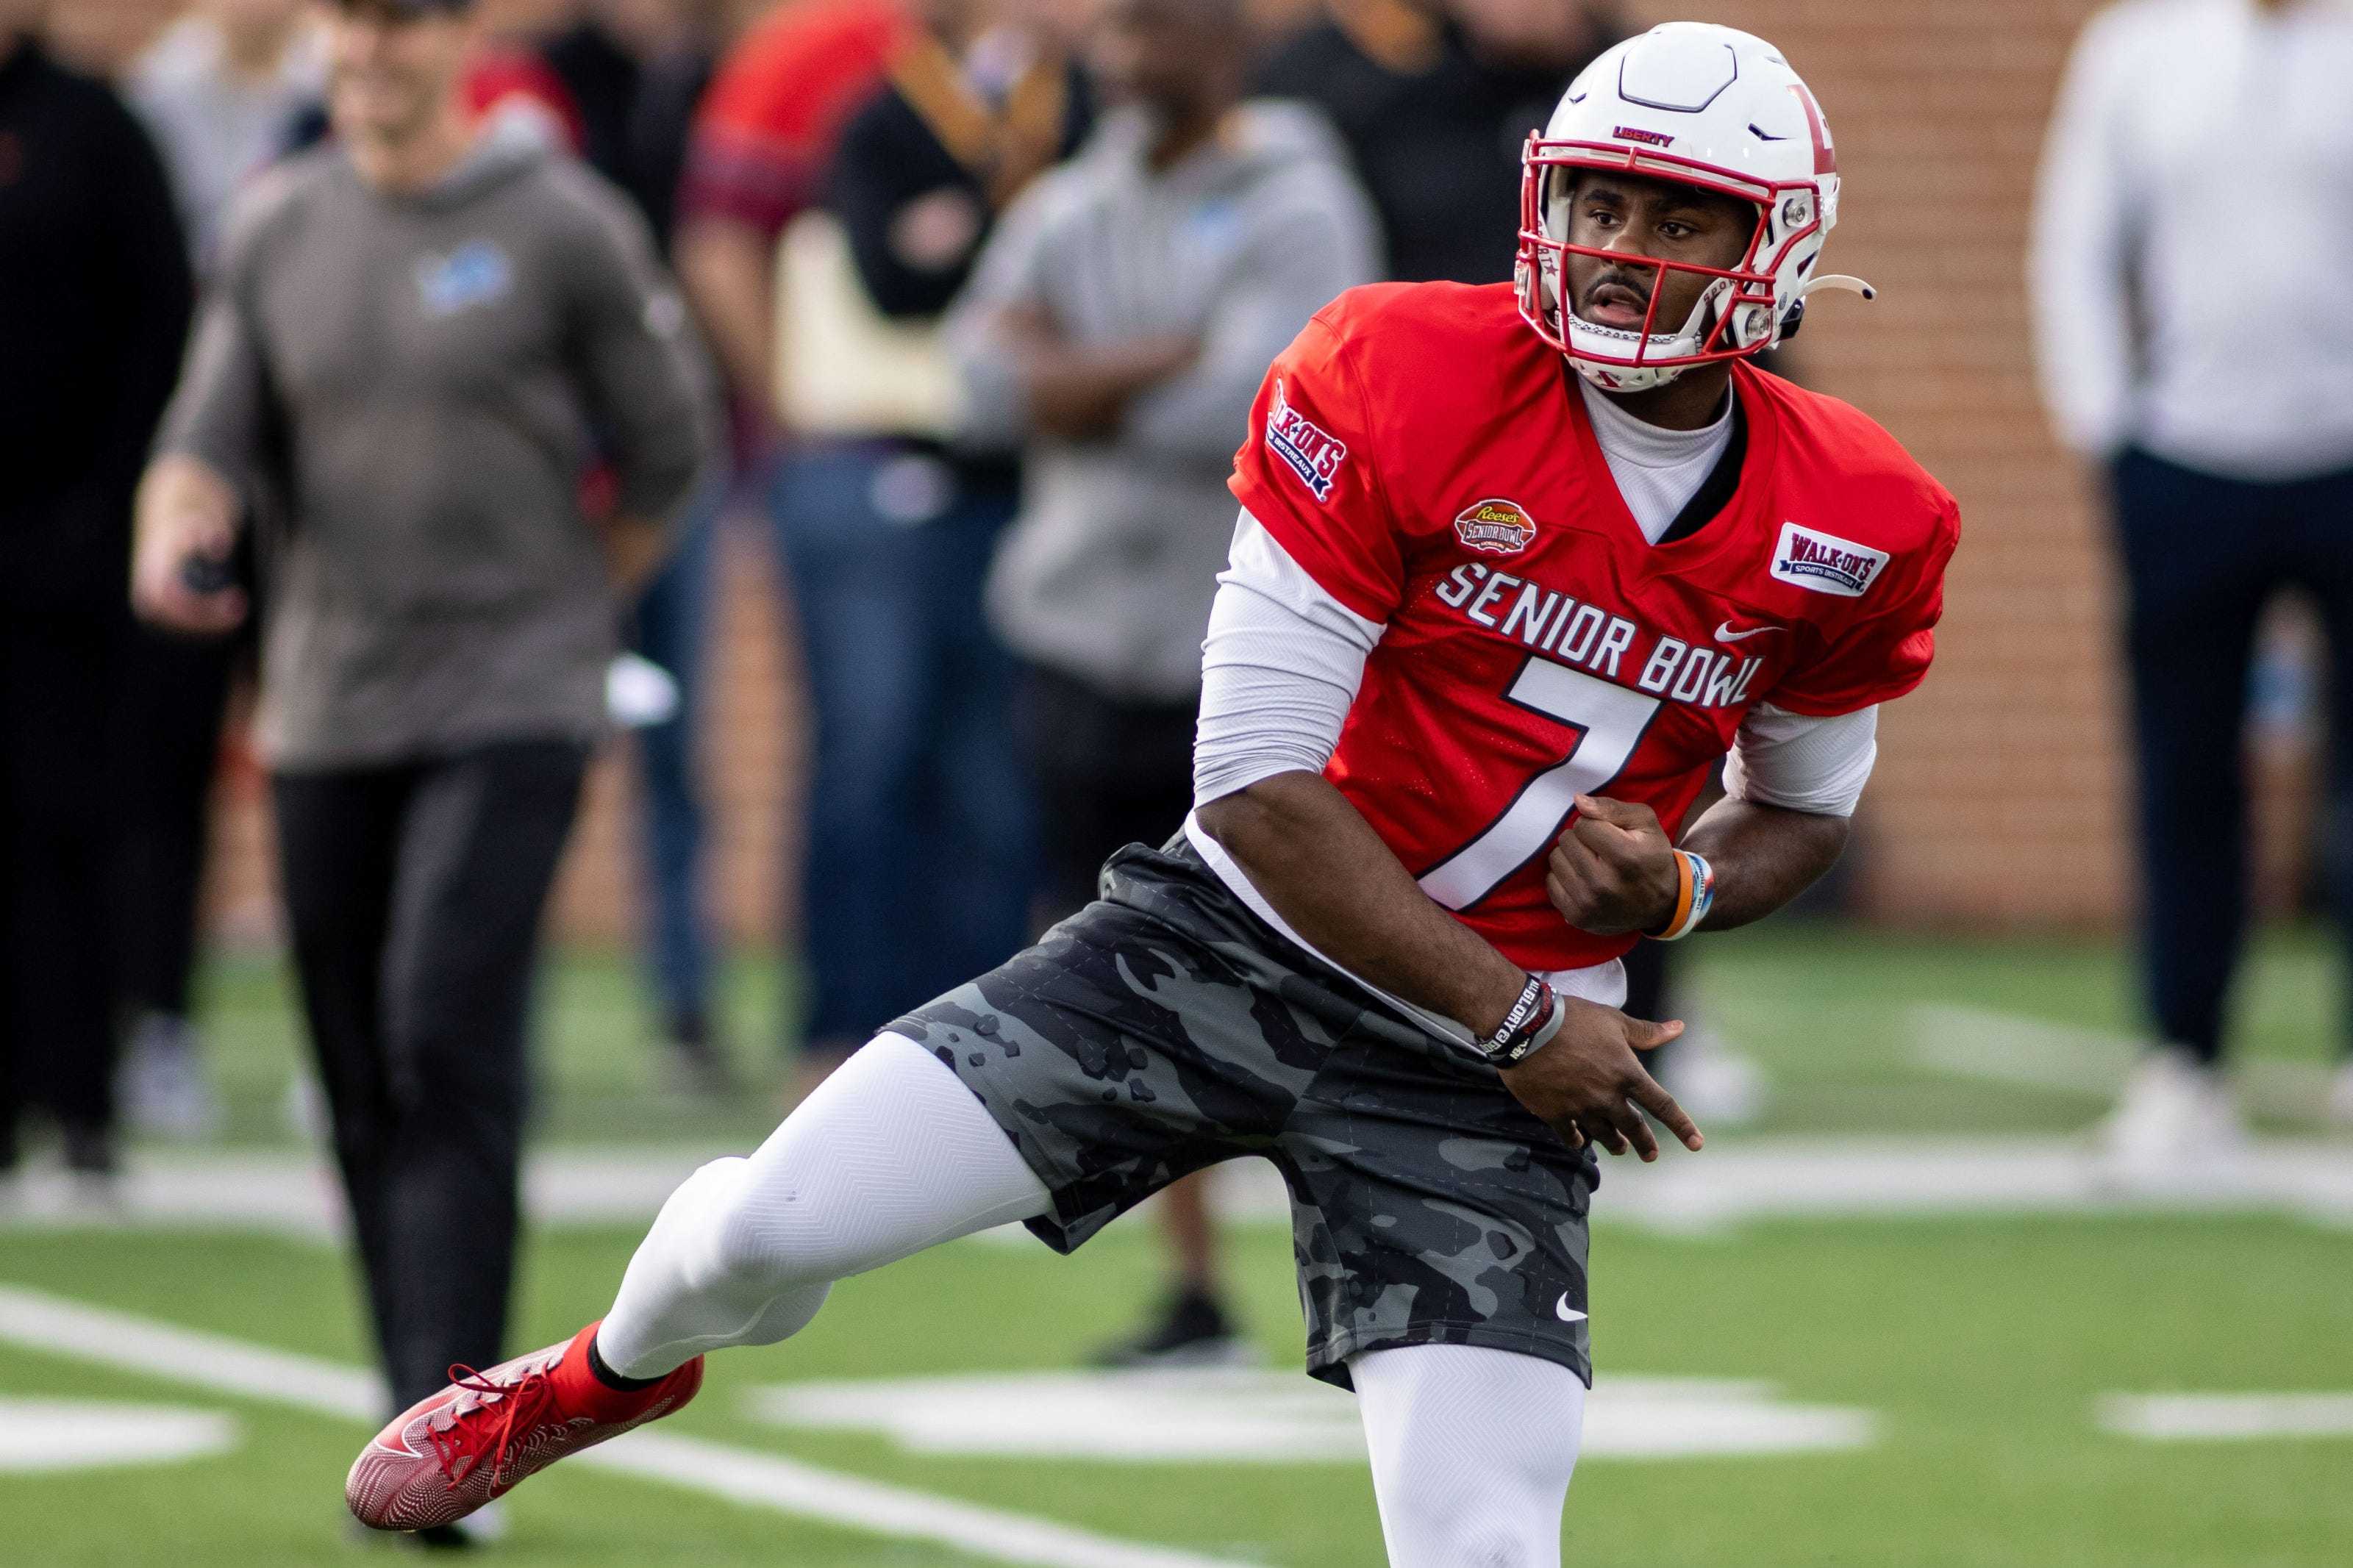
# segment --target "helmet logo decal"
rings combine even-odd
[[[1516,554],[1525,550],[1535,539],[1538,527],[1524,508],[1503,497],[1480,500],[1458,514],[1452,524],[1460,541],[1470,549],[1488,553]]]
[[[1657,146],[1670,145],[1674,139],[1672,134],[1639,128],[1620,125],[1613,128],[1611,134],[1614,138],[1637,142]]]

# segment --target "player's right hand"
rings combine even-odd
[[[1683,1032],[1681,1022],[1651,1023],[1595,1003],[1561,996],[1564,1022],[1555,1038],[1517,1065],[1502,1069],[1502,1080],[1514,1096],[1575,1149],[1590,1141],[1615,1155],[1635,1151],[1645,1163],[1657,1160],[1660,1147],[1642,1111],[1656,1117],[1687,1148],[1697,1152],[1704,1141],[1694,1121],[1645,1069],[1637,1053],[1662,1046]]]
[[[242,624],[248,611],[247,595],[235,586],[203,592],[204,574],[188,571],[191,562],[226,563],[234,547],[239,504],[234,486],[208,464],[183,455],[159,458],[143,477],[138,497],[131,590],[133,607],[142,618],[166,630],[197,636],[220,635]]]

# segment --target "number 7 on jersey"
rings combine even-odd
[[[1457,911],[1473,906],[1549,847],[1572,811],[1576,795],[1600,793],[1625,767],[1660,707],[1661,700],[1543,658],[1531,657],[1504,695],[1514,704],[1559,721],[1577,732],[1564,760],[1532,777],[1488,827],[1418,879],[1434,901]]]

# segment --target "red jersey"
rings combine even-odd
[[[1852,407],[1736,363],[1732,371],[1748,436],[1736,490],[1713,521],[1672,542],[1649,543],[1616,489],[1567,362],[1524,324],[1510,286],[1437,283],[1357,288],[1322,310],[1269,370],[1230,484],[1243,505],[1324,589],[1357,614],[1386,626],[1325,773],[1431,894],[1515,963],[1537,972],[1598,964],[1635,941],[1571,928],[1546,897],[1546,860],[1580,792],[1650,805],[1672,837],[1753,703],[1822,717],[1852,711],[1906,693],[1925,676],[1958,523],[1956,503],[1883,429]]]
[[[728,219],[773,236],[818,197],[836,140],[848,119],[881,89],[893,58],[917,27],[898,0],[795,0],[754,24],[725,54],[697,111],[678,198],[682,216]]]

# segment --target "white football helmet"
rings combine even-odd
[[[1841,287],[1873,297],[1870,287],[1850,277],[1809,277],[1838,214],[1839,181],[1831,133],[1815,99],[1778,51],[1761,38],[1720,25],[1679,22],[1662,25],[1599,56],[1572,83],[1543,132],[1532,134],[1525,147],[1516,281],[1522,316],[1588,379],[1607,391],[1637,391],[1668,383],[1693,365],[1746,356],[1772,345],[1795,329],[1805,294],[1819,287]],[[1568,244],[1570,170],[1609,170],[1723,192],[1755,205],[1758,219],[1744,258],[1727,270]],[[1650,309],[1654,317],[1669,271],[1694,272],[1711,279],[1686,321],[1665,332],[1648,318],[1639,331],[1599,326],[1578,316],[1562,284],[1572,252],[1657,268]]]

